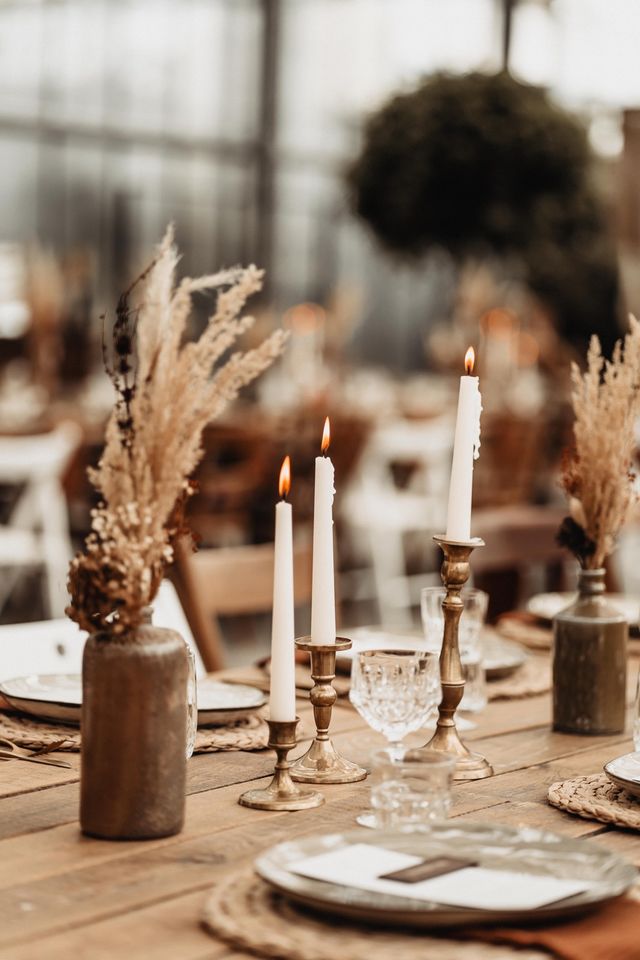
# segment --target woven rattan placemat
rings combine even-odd
[[[81,747],[81,735],[78,727],[60,725],[17,714],[0,712],[0,736],[9,739],[19,746],[35,749],[39,749],[56,744],[56,749],[67,751],[79,751]],[[249,751],[266,749],[268,737],[268,726],[261,716],[251,716],[229,726],[205,728],[198,729],[194,752],[199,753],[244,750]]]
[[[515,699],[538,695],[548,692],[551,688],[551,668],[549,656],[531,655],[521,667],[508,677],[487,682],[486,686],[487,696],[490,701],[504,699]]]
[[[245,867],[226,876],[211,892],[204,907],[203,924],[209,932],[234,947],[248,951],[260,957],[281,960],[402,960],[501,960],[506,957],[513,957],[513,949],[472,941],[464,942],[427,936],[424,931],[414,933],[381,928],[371,928],[329,917],[323,918],[297,907],[284,897],[274,892],[249,868]],[[518,950],[518,960],[549,960],[549,954],[529,949]]]
[[[553,631],[551,627],[525,618],[507,615],[502,618],[496,625],[495,630],[506,639],[520,643],[530,649],[539,651],[551,649],[553,638]],[[634,634],[629,636],[629,651],[635,654],[640,653],[640,637]]]
[[[554,783],[548,790],[548,799],[551,804],[570,813],[589,819],[637,830],[640,830],[640,802],[625,791],[611,782],[604,773],[578,777]]]

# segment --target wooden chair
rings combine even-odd
[[[567,511],[564,507],[524,505],[475,510],[472,519],[472,533],[485,539],[485,546],[474,553],[472,560],[472,569],[476,585],[487,591],[491,598],[489,618],[493,619],[500,614],[515,607],[523,598],[523,582],[536,566],[545,572],[547,589],[564,589],[564,568],[569,556],[556,542],[557,531]]]
[[[224,665],[223,643],[218,617],[267,613],[272,607],[274,553],[273,543],[205,550],[194,553],[188,542],[183,540],[176,545],[176,561],[174,565],[174,581],[189,623],[207,670],[212,671],[221,669]],[[303,605],[311,601],[311,543],[301,543],[294,546],[294,598],[296,605]]]

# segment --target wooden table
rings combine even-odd
[[[158,841],[114,843],[82,838],[77,827],[79,756],[70,754],[73,771],[12,761],[0,764],[0,957],[15,960],[112,960],[117,957],[169,960],[244,960],[245,956],[210,938],[198,923],[207,892],[220,876],[274,843],[302,834],[353,828],[355,813],[367,805],[367,783],[322,788],[328,802],[317,810],[275,814],[254,811],[237,805],[238,795],[250,786],[267,785],[274,757],[267,752],[198,755],[190,759],[186,826],[182,835]],[[563,813],[546,804],[547,787],[556,780],[600,771],[604,760],[633,749],[629,736],[577,737],[550,732],[548,696],[522,700],[494,702],[484,712],[477,729],[467,736],[493,763],[497,774],[489,780],[455,785],[452,816],[502,824],[540,827],[605,846],[640,864],[640,836]],[[365,763],[376,740],[353,709],[344,701],[335,708],[333,728],[337,745],[352,759]],[[306,740],[314,727],[308,702],[298,703]]]

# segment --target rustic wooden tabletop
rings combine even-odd
[[[275,843],[298,835],[354,828],[354,815],[368,804],[368,783],[319,788],[327,795],[324,807],[297,813],[264,813],[238,806],[237,797],[250,786],[267,785],[274,755],[265,751],[257,753],[222,753],[194,756],[189,762],[187,817],[183,834],[159,841],[113,843],[83,838],[78,830],[79,756],[66,753],[73,770],[9,761],[0,764],[0,957],[18,960],[126,957],[130,960],[153,957],[169,960],[240,960],[244,955],[211,938],[200,926],[200,914],[208,891],[218,877]],[[640,865],[640,836],[561,812],[547,804],[546,793],[551,782],[581,774],[600,773],[605,760],[633,749],[630,736],[578,737],[551,732],[549,695],[491,703],[478,720],[477,728],[464,736],[494,764],[495,777],[480,782],[455,784],[452,816],[473,820],[538,827],[606,846]],[[332,729],[336,743],[347,757],[366,764],[373,746],[381,743],[345,700],[335,707]],[[309,701],[299,700],[305,741],[314,730]],[[637,660],[629,671],[635,681]]]

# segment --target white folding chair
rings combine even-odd
[[[77,425],[66,421],[49,433],[35,436],[0,437],[0,483],[22,487],[22,493],[5,526],[0,524],[0,610],[3,608],[21,573],[28,569],[41,567],[45,577],[45,595],[50,617],[63,617],[67,599],[66,581],[68,565],[72,555],[66,499],[62,486],[62,477],[72,455],[80,442],[81,430]]]
[[[412,622],[411,608],[416,599],[413,580],[406,574],[404,535],[421,531],[426,537],[443,531],[451,458],[453,430],[449,418],[443,417],[432,421],[418,422],[399,420],[381,425],[372,435],[360,462],[357,476],[342,501],[341,518],[369,553],[380,620],[385,625],[409,626]],[[414,465],[414,473],[408,489],[399,489],[394,480],[393,465],[405,462]],[[425,574],[419,576],[419,587],[425,584]]]
[[[0,681],[31,674],[54,674],[59,673],[80,674],[82,666],[82,654],[87,635],[67,618],[0,626]],[[204,676],[206,671],[176,592],[171,582],[164,580],[153,605],[153,625],[174,629],[180,634],[194,652],[197,678]]]

